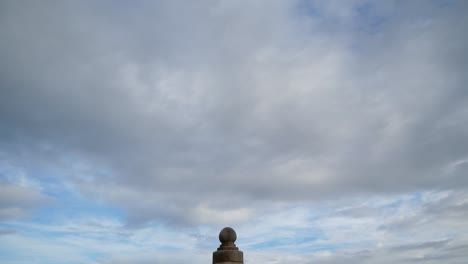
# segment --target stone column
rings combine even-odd
[[[221,231],[219,235],[219,239],[221,243],[220,247],[213,253],[213,264],[243,264],[243,252],[238,250],[238,249],[234,243],[236,241],[237,237],[236,233],[233,228],[228,227],[224,227]]]

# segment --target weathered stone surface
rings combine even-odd
[[[213,263],[236,262],[234,263],[243,263],[243,252],[238,250],[220,250],[218,251],[213,252]]]
[[[227,227],[220,231],[219,238],[221,244],[217,251],[213,252],[213,264],[243,264],[243,252],[238,250],[238,249],[234,243],[237,239],[237,235],[235,231],[231,227]]]
[[[218,249],[219,250],[238,250],[238,249],[234,243],[236,241],[237,237],[237,235],[235,231],[230,227],[226,227],[222,229],[219,235],[219,239],[221,243],[222,243]]]

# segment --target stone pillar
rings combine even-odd
[[[243,252],[238,250],[238,249],[234,243],[236,241],[237,237],[236,233],[233,228],[228,227],[224,227],[221,231],[219,235],[219,239],[221,243],[220,247],[213,253],[213,264],[243,264]]]

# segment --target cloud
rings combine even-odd
[[[397,246],[391,249],[391,250],[396,251],[406,251],[410,250],[427,249],[437,249],[446,246],[449,241],[450,240],[442,240],[440,241],[431,241],[417,244],[403,245]]]
[[[39,207],[51,192],[59,201],[63,192],[71,192],[84,200],[108,204],[125,212],[125,229],[134,230],[162,223],[176,228],[219,227],[232,223],[241,226],[261,218],[269,219],[259,231],[246,228],[245,233],[255,234],[286,225],[282,219],[290,219],[293,226],[320,233],[324,229],[337,229],[326,234],[335,242],[319,246],[344,245],[352,238],[363,244],[362,249],[337,254],[320,251],[314,259],[330,263],[350,262],[360,257],[376,264],[383,255],[389,260],[411,262],[416,254],[426,261],[436,261],[429,248],[402,250],[396,255],[395,248],[413,247],[446,241],[437,256],[452,252],[455,260],[466,241],[452,236],[455,230],[466,228],[461,222],[466,213],[468,119],[467,67],[466,2],[424,1],[375,3],[368,1],[270,1],[249,3],[229,1],[201,1],[194,5],[169,1],[128,3],[90,2],[69,3],[4,1],[0,5],[0,32],[4,41],[0,44],[0,99],[1,219],[16,219]],[[431,231],[417,241],[406,241],[371,249],[372,241],[384,241],[387,235],[405,231],[422,234],[422,226]],[[334,213],[311,227],[310,208],[320,208]],[[400,199],[393,204],[377,199],[376,204],[351,204],[356,201],[397,195]],[[307,261],[301,253],[278,256],[277,262]],[[285,230],[283,240],[296,236],[296,231]],[[267,243],[251,238],[250,244],[262,247]],[[382,203],[402,211],[382,210]],[[357,239],[365,231],[376,237]],[[145,261],[149,256],[135,253],[135,258]],[[60,183],[50,191],[48,181]],[[448,229],[432,228],[449,223]],[[258,262],[268,261],[259,254]]]
[[[0,230],[0,236],[7,235],[15,234],[17,232],[14,230],[10,230],[6,229],[4,230]]]
[[[45,196],[36,190],[13,185],[9,184],[5,184],[1,183],[0,186],[0,220],[11,219],[22,217],[26,216],[28,211],[39,207],[45,204],[47,200]]]
[[[467,117],[464,66],[455,58],[465,56],[466,39],[459,26],[464,17],[454,6],[440,7],[428,4],[421,6],[408,5],[409,10],[396,15],[397,6],[390,5],[381,7],[370,4],[365,11],[384,20],[380,26],[387,34],[370,33],[351,26],[363,23],[360,13],[363,4],[358,2],[347,6],[321,3],[307,7],[277,1],[266,5],[206,1],[195,7],[179,3],[139,3],[132,7],[136,12],[126,12],[127,5],[120,4],[105,8],[90,2],[49,6],[45,3],[25,7],[11,2],[5,4],[2,30],[7,40],[1,47],[5,58],[2,73],[2,138],[9,154],[21,151],[28,161],[62,159],[66,180],[80,187],[86,193],[103,197],[123,206],[137,222],[172,215],[173,221],[183,223],[197,218],[181,219],[188,208],[209,206],[208,211],[219,210],[211,201],[225,199],[221,206],[231,205],[231,210],[250,210],[243,207],[244,201],[314,200],[325,196],[363,192],[390,192],[466,187],[463,165],[447,170],[453,163],[468,156],[465,145],[468,126],[460,121]],[[82,171],[69,172],[76,162],[86,165],[93,172],[84,176]],[[309,9],[324,17],[307,13]],[[103,191],[103,185],[114,186]]]
[[[238,236],[237,245],[244,253],[246,262],[260,262],[287,263],[292,260],[301,263],[344,263],[348,261],[359,261],[363,263],[409,263],[418,262],[436,263],[442,260],[452,263],[458,263],[466,258],[467,236],[467,225],[463,214],[449,215],[442,217],[428,217],[427,212],[428,208],[439,208],[443,211],[455,204],[463,203],[465,198],[458,193],[450,192],[427,192],[410,195],[395,195],[356,199],[352,201],[334,201],[334,206],[326,205],[313,207],[305,206],[292,206],[284,207],[276,212],[253,218],[249,221],[235,226]],[[145,263],[152,260],[158,263],[169,263],[193,261],[198,264],[210,261],[211,254],[219,245],[217,237],[219,230],[208,225],[202,225],[192,228],[167,229],[164,225],[153,225],[142,228],[127,228],[125,222],[116,218],[103,217],[99,218],[90,215],[77,218],[69,218],[58,221],[33,224],[25,222],[21,223],[12,223],[10,227],[18,230],[16,233],[0,237],[0,242],[6,252],[22,252],[26,250],[29,254],[6,259],[25,260],[32,258],[39,259],[45,262],[70,260],[74,258],[76,262],[117,263]],[[390,225],[408,217],[425,220],[421,222],[413,221],[412,228],[390,229],[379,228],[383,224]],[[343,214],[344,207],[350,212],[355,210],[360,211],[364,207],[372,208],[375,213],[363,215]]]

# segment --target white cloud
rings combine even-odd
[[[468,246],[466,215],[466,194],[451,192],[426,192],[404,195],[356,199],[352,202],[344,200],[335,202],[333,206],[327,205],[322,208],[315,206],[278,207],[276,211],[256,217],[247,222],[234,226],[238,234],[237,246],[244,251],[246,262],[267,261],[275,263],[288,263],[294,259],[299,263],[343,263],[347,261],[361,261],[365,263],[409,263],[418,259],[432,264],[444,259],[449,263],[456,263],[467,256],[463,249]],[[210,260],[211,254],[218,246],[217,235],[218,229],[207,226],[202,226],[187,228],[168,228],[163,225],[153,225],[143,228],[129,229],[122,221],[112,218],[84,216],[78,219],[67,219],[60,222],[32,224],[28,222],[10,223],[17,233],[0,236],[0,243],[12,252],[22,252],[27,247],[31,248],[25,256],[15,258],[19,261],[23,259],[34,258],[46,263],[53,260],[60,262],[71,259],[77,263],[93,261],[97,263],[109,263],[113,261],[120,263],[146,263],[147,261],[175,263],[179,261],[197,263],[204,263]],[[434,214],[435,210],[442,214]],[[97,260],[93,256],[100,256]]]
[[[127,219],[116,229],[141,230],[163,223],[165,227],[194,229],[204,226],[212,231],[230,223],[237,225],[243,233],[292,241],[301,229],[321,230],[322,245],[347,245],[351,240],[363,247],[336,254],[337,247],[315,253],[308,257],[331,263],[347,262],[360,255],[374,264],[380,255],[397,262],[416,255],[436,260],[429,252],[432,245],[438,245],[448,252],[464,244],[466,239],[453,235],[464,229],[466,178],[468,95],[466,89],[466,6],[464,2],[440,2],[376,3],[368,1],[260,1],[256,2],[204,1],[194,4],[167,1],[130,3],[50,3],[3,2],[0,9],[0,32],[4,40],[0,45],[0,142],[1,218],[16,218],[39,206],[51,191],[58,200],[65,193],[73,193],[92,203],[104,203],[122,210]],[[278,263],[300,259],[305,253],[295,253],[293,247],[287,247],[288,253],[275,255]],[[132,251],[142,263],[154,255]],[[414,241],[407,237],[398,238],[402,231],[416,235]],[[249,235],[249,246],[263,243]],[[456,220],[439,217],[442,211]],[[309,242],[298,248],[308,250]],[[266,234],[276,227],[279,233]],[[260,252],[257,260],[267,260]],[[401,250],[406,244],[411,250]]]

